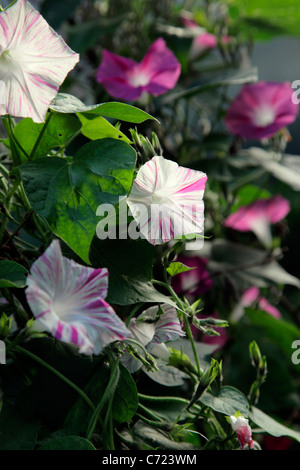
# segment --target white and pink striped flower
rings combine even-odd
[[[159,306],[154,306],[149,308],[136,318],[131,319],[129,326],[130,334],[129,339],[133,339],[143,346],[147,351],[147,352],[167,363],[170,356],[170,353],[165,343],[169,341],[174,341],[185,335],[185,334],[181,327],[175,308],[166,304],[160,306],[163,313],[159,314]],[[142,363],[137,359],[133,357],[130,353],[126,352],[122,356],[121,361],[128,369],[132,374],[142,367]]]
[[[108,290],[108,271],[104,268],[95,269],[79,265],[74,261],[62,256],[59,241],[55,239],[42,256],[33,263],[27,281],[26,298],[35,318],[34,329],[41,331],[48,331],[59,340],[77,345],[80,353],[89,354],[99,354],[106,345],[118,340],[124,340],[130,333],[109,304],[104,300]]]
[[[37,123],[44,122],[49,105],[56,95],[67,74],[79,60],[79,55],[70,49],[61,37],[52,29],[41,15],[32,6],[27,0],[19,0],[6,10],[0,12],[0,115],[11,115],[17,117],[30,117]]]
[[[155,156],[140,168],[129,195],[127,199],[127,203],[142,235],[152,244],[160,244],[185,235],[196,234],[202,234],[204,229],[204,209],[203,196],[207,177],[205,173],[179,166],[176,162],[168,160],[161,156]]]
[[[254,445],[252,437],[252,432],[251,428],[248,423],[248,420],[242,416],[230,416],[230,421],[233,431],[235,431],[242,451],[243,450],[244,450],[247,445],[249,449],[253,449]]]

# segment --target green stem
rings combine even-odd
[[[47,128],[51,118],[53,114],[54,113],[50,110],[45,122],[33,147],[29,156],[29,160],[32,160],[36,151]]]
[[[197,352],[196,349],[194,340],[189,323],[188,318],[185,312],[185,307],[182,302],[168,282],[165,282],[153,280],[156,283],[163,286],[167,289],[168,289],[173,299],[176,303],[183,315],[185,323],[187,335],[191,344],[191,345],[193,352],[197,369],[198,377],[200,378],[202,374]]]
[[[29,351],[22,347],[18,345],[17,344],[14,348],[14,349],[29,357],[46,368],[58,377],[64,382],[68,385],[79,394],[81,398],[85,401],[92,410],[96,410],[94,405],[87,395],[74,383],[66,377],[56,369],[45,361]]]
[[[186,314],[183,310],[183,315],[185,323],[186,330],[193,352],[196,364],[198,377],[200,378],[202,374],[201,368],[198,356],[196,349],[194,339],[191,330],[187,315]]]
[[[138,395],[139,399],[151,402],[163,402],[161,403],[168,401],[185,405],[187,405],[191,402],[188,400],[183,398],[171,396],[162,396],[164,397],[156,396],[152,396],[146,395],[139,393]],[[202,411],[201,407],[195,404],[194,403],[193,407],[195,410]]]
[[[143,304],[142,303],[138,303],[132,310],[129,315],[126,321],[126,326],[128,327],[130,321],[134,316],[135,314]]]
[[[134,344],[132,345],[136,346],[142,350],[145,355],[145,356],[149,355],[148,351],[146,350],[144,346],[143,346],[138,342],[130,338],[126,338],[122,341],[128,344]]]
[[[4,126],[8,134],[11,143],[15,144],[21,151],[26,157],[29,160],[29,156],[15,136],[14,131],[14,124],[12,119],[9,115],[7,119],[4,118],[3,121]],[[14,165],[15,166],[19,165],[21,163],[20,160],[19,155],[15,154],[15,153],[11,147],[11,152]]]
[[[153,418],[150,420],[157,422],[162,421],[162,419],[154,414],[150,410],[140,403],[138,404],[138,408],[151,418]]]
[[[33,210],[27,196],[22,182],[21,181],[19,188],[19,193],[25,208],[29,213]],[[46,235],[39,222],[37,217],[35,213],[33,213],[32,218],[38,232],[42,238],[42,240],[46,241]]]
[[[111,358],[111,362],[114,362],[111,366],[111,372],[108,384],[102,398],[97,406],[94,411],[89,423],[86,436],[87,440],[90,440],[93,434],[98,420],[103,407],[111,395],[113,395],[116,387],[118,383],[120,374],[119,365],[119,359]]]

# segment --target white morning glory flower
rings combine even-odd
[[[30,117],[37,123],[44,122],[49,105],[56,95],[60,86],[68,73],[76,64],[79,60],[79,55],[70,49],[64,41],[48,24],[38,11],[26,0],[19,0],[6,10],[0,12],[0,115],[11,115],[17,117]]]
[[[130,333],[113,309],[105,300],[108,288],[108,271],[104,268],[96,269],[79,265],[74,261],[62,256],[59,241],[55,239],[42,256],[33,263],[27,281],[26,297],[35,319],[34,328],[41,331],[48,331],[56,338],[62,341],[75,344],[79,347],[79,352],[87,354],[99,354],[105,346],[117,340],[124,340]]]
[[[169,341],[174,341],[185,335],[185,334],[181,327],[175,308],[166,304],[160,305],[163,313],[159,316],[159,306],[151,307],[144,311],[141,315],[136,318],[131,319],[129,326],[130,334],[129,339],[133,339],[142,345],[147,351],[149,353],[156,357],[168,362],[170,353],[165,343]],[[132,373],[136,372],[143,365],[140,361],[127,352],[122,355],[121,361],[128,369]]]
[[[140,168],[127,200],[128,205],[142,235],[151,243],[157,245],[185,235],[204,233],[204,209],[203,196],[207,176],[203,172],[179,166],[176,162],[168,160],[161,156],[155,156]]]

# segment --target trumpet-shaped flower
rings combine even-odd
[[[134,218],[138,225],[141,233],[153,245],[169,241],[174,238],[190,234],[202,234],[204,226],[204,209],[203,196],[207,177],[205,173],[179,166],[176,162],[165,159],[161,156],[155,156],[140,168],[127,200],[128,205]]]
[[[236,432],[239,443],[242,450],[244,450],[244,449],[246,445],[250,448],[248,449],[253,449],[254,445],[252,437],[252,432],[251,428],[248,423],[248,420],[242,416],[230,416],[230,421],[233,431],[235,431]]]
[[[181,67],[179,62],[171,50],[167,47],[165,42],[162,38],[158,38],[148,50],[142,61],[139,63],[131,59],[120,56],[103,49],[102,61],[98,69],[96,78],[98,82],[102,84],[105,89],[111,96],[129,101],[136,100],[145,92],[155,96],[161,95],[174,88],[180,75]]]
[[[259,139],[259,140],[273,136],[276,132],[295,121],[298,113],[298,104],[292,101],[293,90],[289,82],[282,83],[261,81],[256,83],[244,85],[241,91],[232,103],[227,112],[225,122],[230,131],[238,136],[250,139]]]
[[[19,0],[6,10],[0,12],[0,115],[8,114],[18,117],[30,117],[37,123],[44,121],[49,105],[57,93],[59,87],[70,70],[74,68],[80,56],[70,49],[61,37],[52,29],[41,15],[32,6],[27,0]]]
[[[258,200],[248,205],[241,207],[227,218],[224,223],[225,226],[242,232],[251,231],[255,233],[265,246],[270,246],[272,240],[271,229],[271,225],[280,221],[290,212],[290,204],[288,200],[279,195],[276,195],[270,198]]]
[[[30,274],[27,279],[26,297],[35,319],[35,329],[49,332],[59,340],[77,345],[81,353],[88,354],[99,354],[105,346],[117,340],[122,340],[129,335],[129,332],[112,308],[105,300],[108,288],[108,269],[95,269],[79,265],[74,261],[62,256],[59,241],[55,239],[42,256],[33,263]]]
[[[174,341],[185,335],[185,334],[181,327],[175,308],[164,303],[161,307],[163,313],[159,315],[159,306],[150,307],[142,313],[139,317],[131,319],[129,326],[130,334],[129,339],[133,339],[139,343],[150,353],[168,363],[170,352],[164,343],[170,341]],[[132,373],[136,372],[143,365],[140,361],[127,352],[122,355],[121,361],[128,369]]]

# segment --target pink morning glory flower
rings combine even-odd
[[[241,300],[243,307],[248,307],[254,304],[255,303],[257,303],[259,309],[263,310],[271,315],[276,318],[281,318],[281,314],[277,308],[270,304],[269,303],[266,298],[261,296],[259,290],[257,286],[252,286],[243,293]]]
[[[185,235],[203,233],[204,225],[204,209],[203,196],[207,177],[205,173],[179,166],[176,162],[168,160],[161,156],[155,156],[140,168],[134,182],[130,193],[127,199],[127,203],[134,218],[139,227],[141,234],[152,244],[160,244]]]
[[[271,224],[274,224],[282,220],[290,211],[290,204],[288,200],[279,195],[276,195],[270,198],[258,200],[248,205],[241,207],[234,213],[230,215],[227,218],[224,223],[225,226],[242,232],[253,231],[266,247],[270,246],[272,242],[271,228]]]
[[[96,78],[98,82],[102,84],[106,91],[113,97],[130,101],[136,100],[145,92],[155,96],[161,95],[174,88],[180,75],[181,67],[179,62],[173,53],[166,45],[165,41],[161,37],[153,43],[140,63],[128,58],[117,55],[106,50],[103,50],[102,61],[98,69]]]
[[[136,318],[131,319],[129,326],[130,334],[129,339],[133,339],[142,345],[150,354],[168,362],[170,353],[165,343],[169,341],[174,341],[185,335],[185,334],[181,327],[175,308],[166,304],[160,305],[163,313],[159,315],[159,306],[151,307],[144,311],[141,315]],[[121,361],[128,369],[132,373],[136,372],[143,365],[140,361],[127,352],[122,355]]]
[[[243,450],[244,450],[246,445],[250,448],[248,449],[253,449],[254,445],[252,437],[252,432],[251,428],[248,423],[248,420],[242,416],[230,416],[230,421],[233,431],[235,431],[241,448]]]
[[[49,105],[56,95],[59,87],[64,80],[67,74],[79,60],[79,55],[70,49],[61,37],[52,29],[41,15],[32,6],[27,0],[19,0],[9,8],[0,12],[0,115],[9,114],[16,117],[30,117],[37,123],[44,122]]]
[[[108,269],[95,269],[78,264],[74,261],[62,256],[59,241],[55,239],[42,256],[33,263],[27,281],[26,297],[35,319],[34,329],[41,331],[48,331],[56,338],[62,341],[74,344],[79,347],[79,352],[86,354],[99,354],[106,345],[118,340],[122,340],[128,336],[129,332],[112,308],[105,300],[108,288]]]
[[[227,112],[225,120],[227,126],[232,133],[248,139],[262,139],[271,137],[278,131],[295,121],[298,113],[298,104],[293,103],[292,99],[293,91],[290,82],[281,82],[283,83],[259,81],[259,82],[245,85],[232,103]]]
[[[218,39],[216,35],[210,33],[203,29],[203,31],[193,39],[190,52],[190,59],[194,59],[203,52],[211,49],[215,49],[218,44]],[[189,29],[200,29],[198,23],[184,16],[181,17],[182,21],[185,27]],[[230,42],[232,38],[229,36],[223,36],[221,39],[221,43],[225,45]]]
[[[238,321],[242,317],[244,313],[244,309],[251,306],[257,306],[257,308],[264,311],[268,313],[275,318],[280,318],[282,317],[281,313],[275,306],[271,305],[265,297],[261,296],[258,286],[252,286],[243,292],[240,300],[235,307],[231,315],[231,321]]]

